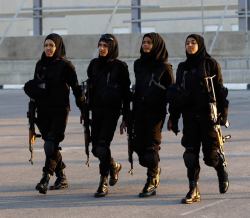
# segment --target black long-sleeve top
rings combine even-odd
[[[100,58],[94,58],[90,63],[88,67],[87,72],[88,77],[90,86],[90,108],[116,109],[122,109],[122,115],[126,118],[129,109],[130,93],[130,81],[129,76],[128,67],[126,63],[120,60],[116,59],[109,61],[104,61]]]
[[[210,77],[214,76],[213,81],[214,88],[217,104],[218,113],[223,112],[224,108],[228,106],[228,102],[226,99],[226,95],[225,90],[223,84],[223,80],[220,66],[216,60],[211,57],[206,57],[200,64],[192,67],[188,67],[185,62],[181,62],[178,66],[176,73],[176,85],[182,90],[186,93],[184,101],[188,102],[180,108],[176,107],[170,107],[170,112],[173,119],[178,119],[180,116],[180,114],[195,114],[207,116],[209,112],[209,98],[206,83],[205,77]]]
[[[75,98],[78,99],[82,97],[81,90],[79,86],[76,72],[74,67],[71,62],[63,58],[58,58],[48,63],[44,63],[40,60],[37,62],[34,75],[34,79],[42,80],[45,84],[47,94],[45,98],[39,99],[36,103],[38,107],[69,107],[70,105],[69,99],[70,87],[72,88]]]
[[[167,99],[166,97],[167,89],[174,81],[172,67],[170,64],[164,62],[150,61],[146,61],[142,59],[137,59],[134,64],[135,80],[136,78],[135,89],[135,108],[139,104],[143,104],[152,110],[161,111],[166,109]]]

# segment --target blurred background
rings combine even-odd
[[[166,41],[169,54],[169,62],[173,64],[175,71],[179,62],[185,59],[184,41],[189,33],[199,33],[205,37],[208,52],[212,54],[220,63],[223,71],[224,81],[228,83],[250,83],[250,53],[249,49],[250,7],[250,0],[123,0],[0,0],[0,84],[21,84],[32,78],[36,61],[40,58],[43,47],[44,37],[50,33],[54,32],[63,36],[66,46],[68,58],[75,64],[79,78],[83,80],[86,76],[86,69],[90,60],[96,55],[97,42],[101,34],[108,32],[117,35],[120,49],[120,58],[128,63],[132,79],[133,81],[133,62],[139,55],[142,34],[149,32],[159,32]]]

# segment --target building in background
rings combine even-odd
[[[75,65],[79,78],[85,78],[88,63],[96,54],[97,41],[102,33],[108,32],[116,34],[119,42],[119,57],[127,62],[133,81],[133,62],[139,55],[142,33],[154,31],[160,33],[167,42],[170,62],[175,70],[179,62],[185,58],[184,41],[188,34],[194,32],[203,34],[205,39],[208,51],[221,63],[224,81],[230,83],[250,83],[250,49],[249,30],[250,22],[248,13],[250,5],[250,0],[52,0],[0,0],[0,80],[2,84],[21,84],[33,77],[34,67],[42,51],[44,35],[54,32],[64,35],[64,40],[67,51],[67,56]]]
[[[238,31],[240,28],[243,32],[248,20],[243,17],[248,16],[245,12],[244,8],[250,1],[248,0],[155,0],[137,0],[141,5],[141,33],[155,31],[161,33],[188,32],[200,32],[202,33],[212,31]],[[64,35],[95,34],[100,34],[106,32],[111,32],[116,34],[123,33],[131,33],[131,7],[133,0],[41,0],[42,6],[42,34],[45,35],[54,32]],[[26,36],[34,34],[33,19],[37,11],[33,12],[33,3],[39,0],[0,0],[0,35],[11,36]],[[241,25],[239,23],[239,14],[242,20]]]

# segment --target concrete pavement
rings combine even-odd
[[[83,144],[83,131],[79,121],[79,114],[76,107],[72,104],[72,109],[69,119],[65,139],[62,144],[63,150],[63,159],[67,165],[66,172],[70,185],[69,189],[58,191],[48,191],[47,195],[42,195],[35,191],[35,185],[40,180],[44,157],[42,146],[42,140],[38,139],[35,148],[34,165],[32,166],[28,163],[29,156],[27,139],[28,127],[26,116],[28,98],[24,94],[22,90],[0,90],[0,218],[33,217],[48,217],[52,218],[57,217],[64,218],[87,217],[117,217],[121,218],[130,217],[156,217],[202,217],[206,218],[219,217],[233,218],[238,217],[249,218],[250,208],[250,124],[250,113],[249,109],[250,103],[250,91],[231,91],[229,96],[230,102],[230,116],[231,128],[224,129],[224,134],[231,134],[232,138],[225,146],[230,176],[230,187],[228,193],[223,195],[219,194],[216,173],[213,169],[203,165],[202,154],[200,160],[201,164],[200,185],[202,202],[189,205],[180,204],[181,198],[185,196],[188,189],[185,167],[182,158],[183,149],[180,143],[181,135],[176,136],[164,129],[162,147],[160,152],[162,173],[161,178],[161,183],[157,191],[157,195],[150,198],[142,199],[137,196],[143,187],[146,180],[145,169],[138,164],[136,155],[134,155],[134,175],[130,176],[127,172],[130,168],[127,159],[127,150],[126,135],[121,136],[116,132],[112,145],[112,150],[114,158],[122,163],[123,167],[118,184],[110,189],[109,196],[98,199],[92,197],[97,188],[99,180],[98,169],[98,161],[91,155],[89,168],[83,164],[86,159]],[[53,177],[51,183],[55,182]]]

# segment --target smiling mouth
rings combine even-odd
[[[46,56],[52,56],[53,55],[52,52],[46,52]]]

